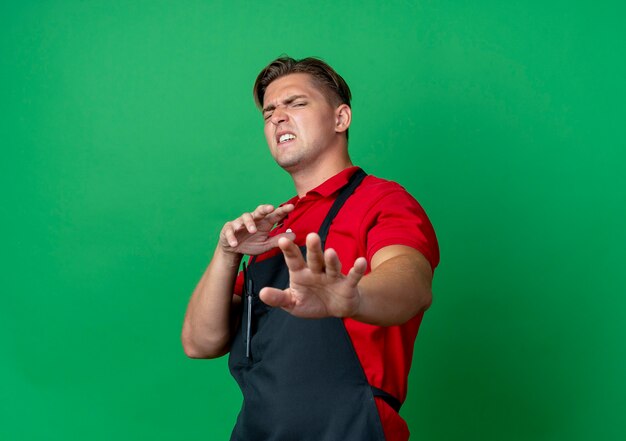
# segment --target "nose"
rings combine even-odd
[[[273,111],[270,119],[273,124],[278,125],[280,124],[288,121],[288,114],[284,110],[282,107],[276,107]]]

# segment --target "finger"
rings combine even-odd
[[[274,224],[278,222],[284,218],[288,213],[292,211],[296,207],[292,204],[287,204],[278,208],[272,212],[267,215],[266,220]]]
[[[261,300],[266,304],[273,307],[278,307],[289,308],[294,306],[295,302],[292,297],[288,290],[282,290],[274,288],[269,287],[265,287],[260,291],[259,295]]]
[[[238,244],[232,225],[228,224],[224,227],[223,233],[226,240],[231,247],[236,247]]]
[[[274,211],[274,207],[272,205],[266,204],[262,204],[257,207],[252,213],[254,220],[259,220],[264,218],[273,211]]]
[[[341,269],[342,265],[335,250],[333,249],[327,249],[324,253],[324,258],[326,270],[326,273],[329,277],[334,278],[341,276]]]
[[[237,232],[241,230],[244,226],[243,222],[241,217],[240,217],[230,222],[233,232]]]
[[[249,233],[255,233],[257,230],[255,222],[251,213],[243,213],[241,217],[242,221],[246,228]]]
[[[367,261],[364,257],[360,257],[355,261],[354,266],[350,270],[347,276],[348,280],[351,285],[356,286],[365,273],[367,266]]]
[[[312,271],[316,273],[320,273],[324,271],[325,266],[324,257],[321,247],[321,241],[319,236],[315,233],[309,233],[306,238],[307,256],[306,262],[308,267]]]
[[[306,263],[298,246],[291,240],[285,237],[281,237],[278,241],[278,245],[282,251],[285,258],[285,262],[287,265],[290,271],[298,271],[306,268],[307,267]]]

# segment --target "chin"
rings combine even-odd
[[[275,155],[274,158],[275,162],[282,168],[288,169],[297,166],[301,163],[303,158],[299,155],[288,155],[282,154],[284,155]]]
[[[283,161],[281,162],[277,161],[277,163],[280,167],[289,172],[297,170],[299,165],[299,162],[289,161]]]

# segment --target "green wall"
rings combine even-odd
[[[418,338],[408,400],[402,411],[416,440],[626,440],[626,276],[625,36],[621,2],[552,1],[266,2],[140,1],[93,1],[3,2],[0,8],[0,89],[2,269],[0,283],[0,440],[220,440],[228,437],[240,403],[240,393],[227,372],[226,360],[188,360],[178,337],[188,297],[210,257],[221,223],[262,202],[279,203],[293,194],[291,180],[271,160],[264,143],[261,118],[253,105],[251,87],[258,70],[279,54],[322,56],[346,78],[354,94],[350,149],[355,161],[371,173],[403,183],[427,209],[439,236],[442,258],[435,280],[435,298]]]

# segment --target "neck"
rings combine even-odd
[[[299,170],[295,170],[290,172],[292,178],[299,198],[302,197],[309,191],[320,185],[328,179],[345,169],[353,165],[347,153],[344,157],[309,166],[305,169]]]

